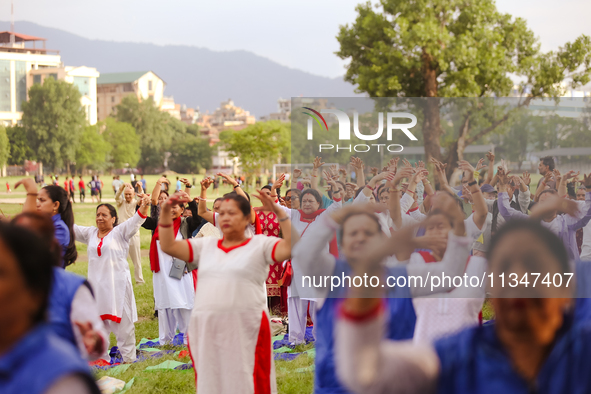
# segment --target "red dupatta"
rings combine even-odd
[[[157,240],[159,240],[159,230],[160,226],[157,226],[153,235],[151,242],[149,251],[150,265],[151,270],[156,273],[160,271],[159,259],[157,245]],[[174,233],[175,239],[178,234],[180,228],[181,222],[181,217],[177,217],[179,218],[173,220]]]

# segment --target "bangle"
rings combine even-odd
[[[313,175],[313,174],[310,176],[314,177],[318,177],[318,175]]]
[[[235,189],[241,186],[238,184],[239,185],[235,185],[234,188]]]
[[[172,227],[172,223],[170,224],[159,224],[159,227],[163,228],[167,228]]]
[[[415,194],[415,192],[407,189],[406,192],[406,193]]]
[[[37,193],[27,193],[27,196],[36,196],[39,194]]]
[[[364,186],[367,188],[371,190],[372,191],[373,191],[376,189],[372,187],[368,184],[369,185]]]
[[[286,216],[286,217],[278,219],[279,222],[281,222],[285,221],[289,219],[289,216]]]
[[[481,191],[479,188],[478,190],[471,192],[471,194],[475,194],[476,193],[481,192]]]
[[[468,186],[473,186],[477,184],[477,181],[475,180],[473,181],[469,183],[468,182]]]

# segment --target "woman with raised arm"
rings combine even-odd
[[[429,345],[395,342],[383,338],[386,326],[383,302],[378,295],[383,289],[351,289],[349,296],[340,309],[335,331],[336,366],[339,377],[352,392],[365,394],[382,393],[524,393],[541,391],[551,393],[585,393],[591,391],[591,379],[588,355],[591,350],[591,326],[575,323],[572,312],[572,286],[539,286],[526,288],[523,283],[509,291],[498,282],[499,275],[503,274],[531,272],[533,262],[535,272],[567,279],[570,272],[568,255],[560,239],[547,229],[531,220],[516,220],[507,223],[493,237],[488,253],[490,269],[495,281],[492,287],[492,302],[496,319],[495,324],[473,327]],[[380,269],[377,261],[364,260],[360,270]]]
[[[408,227],[402,231],[394,233],[392,238],[387,237],[382,230],[372,206],[365,204],[354,204],[319,219],[317,225],[308,232],[294,247],[293,252],[294,258],[301,262],[302,269],[307,278],[317,281],[325,277],[342,279],[353,276],[351,270],[357,263],[373,253],[377,253],[383,258],[398,253],[407,256],[402,258],[408,260],[408,256],[416,248],[432,247],[443,248],[447,245],[448,251],[441,262],[429,265],[389,265],[385,268],[386,276],[394,278],[401,278],[396,286],[389,287],[386,303],[389,314],[387,338],[397,340],[409,339],[413,337],[415,318],[411,297],[431,294],[430,288],[426,283],[429,274],[436,275],[444,272],[449,275],[462,275],[469,253],[470,239],[463,236],[463,215],[453,198],[443,194],[436,202],[441,211],[450,213],[449,221],[459,217],[459,223],[450,233],[449,237],[434,236],[414,237],[414,227]],[[308,286],[308,291],[316,291],[315,295],[318,299],[316,351],[316,366],[315,393],[344,393],[348,392],[336,376],[334,354],[334,342],[333,329],[338,305],[346,295],[348,284],[332,282],[320,287]],[[325,251],[325,244],[335,230],[340,231],[342,235],[341,256],[337,259]],[[361,278],[365,275],[369,278],[375,275],[374,271],[357,272]],[[448,291],[452,287],[436,288],[437,293]],[[421,279],[413,283],[407,278],[412,276]]]
[[[87,227],[74,225],[74,229],[77,240],[88,245],[88,280],[94,289],[100,315],[107,331],[115,334],[120,352],[125,362],[132,362],[136,359],[135,336],[134,322],[137,321],[137,312],[127,257],[130,243],[132,238],[146,219],[150,205],[150,196],[144,195],[141,200],[140,207],[135,215],[123,223],[118,225],[117,211],[112,205],[103,203],[97,206],[96,213],[96,226]],[[108,361],[108,353],[104,356]]]
[[[261,235],[246,237],[245,230],[251,221],[251,205],[244,197],[234,194],[227,195],[221,203],[218,221],[224,237],[220,240],[211,237],[185,240],[175,240],[172,217],[172,205],[183,201],[180,196],[173,195],[163,207],[159,228],[161,248],[163,252],[199,268],[199,275],[196,295],[189,328],[189,345],[195,369],[197,393],[241,393],[276,392],[269,317],[262,285],[267,277],[270,265],[291,258],[291,227],[289,216],[269,197],[262,193],[258,196],[266,210],[272,211],[277,215],[284,239]]]
[[[149,216],[141,226],[154,232],[151,240],[149,253],[150,259],[150,267],[153,274],[153,284],[155,308],[158,312],[159,340],[160,344],[167,344],[173,341],[177,329],[184,335],[183,340],[187,343],[187,333],[191,311],[193,307],[194,297],[196,287],[194,282],[197,278],[197,269],[190,274],[186,271],[185,264],[177,261],[172,257],[163,252],[160,245],[158,222]],[[195,201],[189,201],[188,206],[193,216],[186,217],[182,216],[184,209],[184,204],[173,204],[172,209],[173,226],[176,239],[188,239],[203,220],[197,213],[197,206]],[[190,200],[189,195],[185,192],[179,192],[185,200]],[[172,270],[175,264],[182,266],[182,271]],[[189,181],[182,177],[181,181],[186,187]]]
[[[37,186],[32,178],[24,178],[15,184],[15,190],[18,186],[23,185],[27,193],[23,208],[23,212],[39,212],[50,215],[54,224],[55,230],[55,237],[60,245],[62,258],[60,266],[63,268],[75,262],[77,258],[77,253],[73,231],[74,221],[72,206],[67,193],[62,187],[52,185],[44,187],[37,192]]]
[[[307,290],[301,288],[302,272],[296,259],[286,263],[293,267],[293,276],[288,288],[289,341],[295,344],[301,344],[305,342],[305,332],[307,324],[307,318],[309,314],[313,322],[315,321],[316,306],[315,297],[305,294],[301,295],[302,290]],[[303,191],[300,197],[301,210],[292,210],[291,215],[293,226],[300,237],[305,236],[306,232],[315,226],[315,223],[318,218],[342,207],[342,194],[335,181],[333,181],[329,173],[325,171],[324,175],[328,184],[331,188],[332,195],[334,203],[329,206],[327,210],[323,208],[323,201],[318,191],[310,188]],[[338,256],[338,250],[336,234],[333,234],[333,237],[323,245],[324,249],[329,252],[334,256]]]
[[[221,232],[222,230],[219,225],[219,213],[215,211],[209,211],[207,208],[207,190],[213,183],[213,179],[208,177],[201,180],[201,190],[198,207],[198,215],[212,224]],[[234,186],[234,191],[223,196],[223,198],[233,194],[240,195],[249,201],[249,199],[236,180],[229,176],[224,174],[217,174],[221,176],[228,182]],[[251,208],[251,219],[245,230],[246,237],[249,238],[260,233],[255,226],[257,220],[255,210]]]

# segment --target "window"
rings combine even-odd
[[[41,75],[38,74],[33,76],[33,84],[41,84]]]
[[[16,98],[16,111],[21,111],[21,105],[23,101],[26,101],[27,96],[26,73],[26,62],[22,61],[15,61]]]
[[[73,76],[73,85],[77,87],[80,92],[82,96],[89,96],[90,94],[90,78],[86,77],[79,77],[75,76],[74,78]]]
[[[111,96],[111,102],[114,103],[115,101],[115,97],[113,96]]]
[[[56,73],[53,73],[49,74],[49,77],[51,77],[55,80],[57,81],[58,77],[57,79],[57,75]]]
[[[11,79],[10,64],[11,60],[0,60],[0,111],[11,112],[11,84],[10,77]]]
[[[111,107],[112,112],[115,112],[116,108],[117,107],[112,106],[114,107]]]
[[[148,82],[148,90],[151,91],[153,90],[153,84],[151,80],[149,81]]]
[[[123,85],[123,91],[126,92],[132,92],[133,90],[133,85],[131,83],[127,83]]]

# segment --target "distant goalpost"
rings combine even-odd
[[[313,164],[309,163],[297,163],[293,164],[273,164],[273,174],[272,176],[274,180],[277,179],[277,174],[286,173],[291,175],[294,169],[298,169],[302,170],[302,175],[305,176],[310,173],[312,168],[313,168]],[[320,168],[328,169],[332,165],[337,165],[337,169],[339,167],[339,163],[326,163]]]

